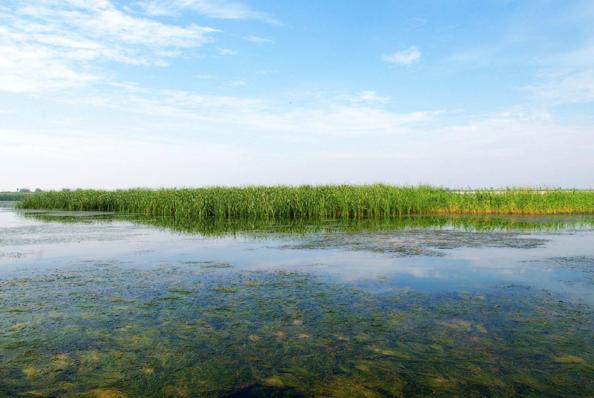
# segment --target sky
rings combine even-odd
[[[594,188],[594,1],[450,0],[446,1],[346,0],[309,1],[274,0],[1,0],[0,5],[0,190],[78,188],[179,187],[220,185],[353,183],[426,184],[457,188],[519,186]]]

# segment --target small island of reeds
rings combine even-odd
[[[361,219],[365,218],[376,219],[409,215],[486,214],[535,215],[594,213],[594,190],[574,190],[519,188],[467,190],[456,190],[427,186],[404,187],[376,184],[372,185],[275,186],[220,187],[165,189],[90,190],[86,189],[39,192],[24,197],[17,207],[25,209],[45,209],[77,211],[104,211],[140,214],[151,216],[171,216],[181,218],[227,220],[248,219],[261,220],[304,219]]]

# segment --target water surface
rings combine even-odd
[[[0,397],[29,396],[54,397],[174,397],[325,396],[350,397],[419,396],[592,396],[594,391],[594,219],[589,216],[458,218],[413,217],[379,222],[258,223],[204,224],[99,213],[21,212],[5,205],[0,208]]]

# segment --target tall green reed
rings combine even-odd
[[[72,210],[109,211],[157,216],[172,216],[179,218],[227,220],[242,219],[278,220],[283,219],[330,219],[334,218],[353,219],[379,219],[398,216],[420,214],[516,214],[521,215],[594,213],[594,191],[566,190],[543,191],[534,189],[479,190],[462,192],[428,186],[404,187],[375,184],[376,185],[270,186],[222,187],[167,189],[92,190],[50,191],[31,194],[17,205],[21,208]]]

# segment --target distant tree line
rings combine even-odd
[[[28,188],[17,188],[16,192],[23,193],[39,192],[43,192],[42,191],[40,188],[36,188],[34,191]]]

